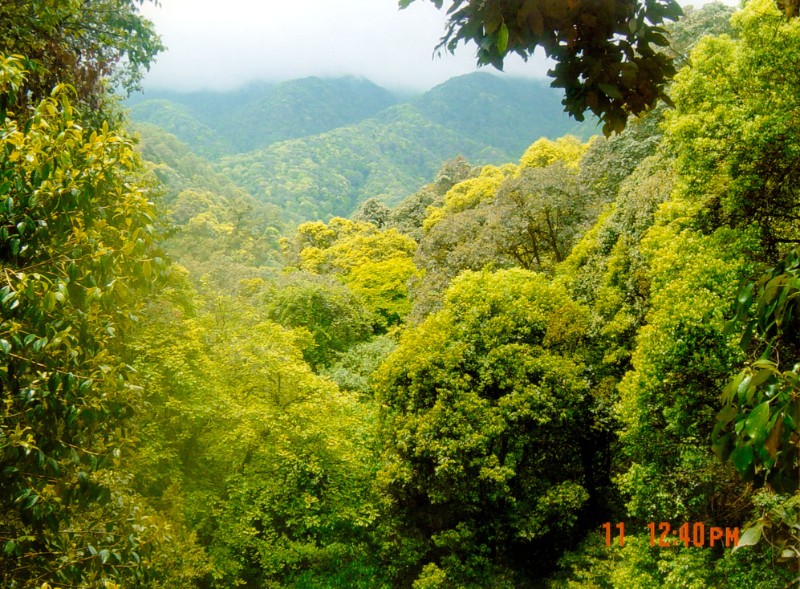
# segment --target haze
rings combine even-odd
[[[279,81],[314,75],[324,77],[352,75],[366,78],[391,89],[425,90],[454,76],[476,71],[474,47],[462,46],[456,55],[445,53],[440,57],[433,57],[433,49],[444,30],[445,14],[429,2],[421,0],[400,11],[395,0],[161,0],[160,8],[146,2],[142,12],[154,22],[168,50],[160,56],[145,80],[145,88],[182,90],[229,89],[257,80]],[[527,63],[515,56],[507,60],[506,73],[517,76],[545,77],[548,66],[542,53]]]

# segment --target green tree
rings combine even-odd
[[[441,207],[446,193],[455,185],[479,173],[479,169],[472,166],[462,157],[457,157],[444,163],[437,174],[433,182],[425,185],[419,190],[402,201],[390,212],[389,227],[395,228],[419,242],[422,236],[422,226],[427,215],[428,207]]]
[[[125,336],[134,322],[142,299],[165,271],[166,265],[156,245],[157,233],[151,179],[145,175],[130,138],[103,125],[96,129],[87,128],[71,102],[71,88],[59,86],[31,112],[5,110],[0,137],[0,255],[3,275],[0,300],[0,393],[4,402],[0,411],[0,503],[1,579],[4,586],[29,586],[46,580],[78,587],[98,586],[104,580],[143,578],[152,573],[136,565],[167,532],[168,525],[159,515],[146,512],[130,492],[120,463],[133,442],[130,419],[142,400],[125,357]],[[21,58],[0,55],[0,93],[8,99],[25,86],[26,73]]]
[[[757,259],[770,258],[782,242],[795,240],[796,230],[788,220],[797,214],[791,186],[797,136],[785,123],[796,109],[797,81],[793,70],[781,73],[798,47],[798,21],[786,21],[772,2],[754,0],[732,18],[737,39],[725,36],[703,38],[691,53],[691,64],[678,74],[673,89],[677,109],[666,116],[665,136],[668,153],[675,157],[677,181],[670,200],[659,208],[656,224],[646,232],[639,246],[647,264],[645,273],[652,295],[646,325],[638,331],[632,369],[621,383],[621,414],[626,426],[622,435],[633,464],[621,481],[624,489],[631,494],[630,511],[646,520],[664,513],[682,513],[684,517],[741,523],[749,508],[746,489],[724,493],[720,489],[737,487],[730,468],[714,463],[702,442],[711,438],[720,390],[725,389],[732,367],[742,363],[742,352],[724,331],[724,320],[731,312],[738,282],[753,272]],[[737,411],[730,406],[743,403],[729,387],[722,416],[726,425],[736,420],[739,428],[750,426],[732,456],[743,470],[752,470],[754,452],[771,432],[761,419],[774,417],[765,404],[748,420],[736,418]],[[750,369],[739,378],[735,388],[747,392]],[[772,372],[766,369],[759,378],[770,379]],[[743,405],[750,409],[753,396]]]
[[[0,46],[7,55],[22,55],[28,72],[25,79],[12,94],[6,90],[0,106],[0,117],[9,102],[16,102],[21,106],[36,103],[47,96],[55,85],[64,83],[72,85],[77,94],[77,104],[109,113],[101,107],[107,104],[109,82],[128,91],[136,88],[144,70],[148,69],[163,46],[151,23],[140,15],[139,8],[146,0],[14,0],[0,5]]]
[[[444,308],[402,336],[399,346],[382,365],[377,378],[377,397],[385,408],[383,418],[384,456],[379,481],[388,497],[392,535],[400,534],[400,539],[387,541],[396,586],[427,586],[456,587],[511,586],[515,567],[519,573],[521,560],[552,557],[561,543],[568,542],[578,523],[578,514],[590,496],[584,480],[591,461],[580,441],[586,426],[586,385],[579,363],[570,353],[584,336],[587,327],[585,309],[570,302],[565,290],[548,284],[541,275],[518,269],[463,274],[447,290]],[[425,585],[434,577],[447,579],[442,585]]]
[[[380,572],[374,568],[369,532],[378,511],[369,484],[377,464],[373,452],[374,408],[313,373],[303,359],[302,348],[309,336],[304,329],[284,329],[267,318],[263,305],[265,287],[252,280],[250,291],[234,297],[218,294],[204,301],[185,280],[174,282],[162,296],[152,301],[137,331],[135,363],[150,403],[138,416],[142,440],[133,472],[141,492],[156,505],[168,507],[174,520],[187,522],[205,548],[212,568],[201,586],[220,588],[239,586],[317,587],[331,579],[338,579],[337,586],[379,587]]]
[[[316,274],[336,276],[349,287],[352,292],[361,298],[367,310],[372,314],[374,329],[378,332],[385,332],[388,327],[401,323],[409,311],[411,306],[408,295],[408,285],[418,274],[412,257],[416,247],[414,240],[393,229],[379,230],[375,225],[338,218],[334,218],[327,224],[321,222],[305,223],[298,227],[294,244],[290,246],[287,241],[287,255],[290,263],[294,260],[302,269]]]
[[[560,162],[544,167],[529,167],[521,169],[519,175],[505,181],[498,191],[492,205],[488,228],[493,235],[497,249],[517,261],[520,267],[541,271],[564,260],[569,250],[588,207],[578,190],[577,172]]]
[[[364,302],[346,286],[331,276],[297,272],[293,272],[278,280],[268,297],[266,305],[267,314],[271,319],[287,328],[306,328],[314,339],[304,349],[304,358],[315,369],[328,365],[354,344],[366,340],[372,333],[372,317],[364,307]]]
[[[786,20],[771,0],[758,0],[750,3],[731,19],[735,38],[726,35],[703,38],[692,52],[691,65],[681,71],[672,90],[677,109],[667,115],[668,145],[675,155],[682,182],[682,192],[702,195],[697,223],[705,232],[721,226],[757,227],[761,236],[763,251],[770,262],[777,262],[788,244],[796,243],[798,210],[796,155],[800,149],[800,135],[793,115],[800,107],[797,90],[800,86],[800,74],[793,65],[800,51],[800,20]]]

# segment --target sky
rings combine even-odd
[[[426,0],[418,0],[405,10],[398,10],[397,0],[160,0],[160,7],[146,2],[141,12],[153,22],[168,50],[161,54],[144,81],[144,89],[169,89],[183,91],[206,89],[228,90],[257,80],[280,81],[310,76],[333,77],[350,75],[366,78],[382,86],[395,90],[423,91],[454,76],[476,71],[474,46],[460,46],[455,55],[446,53],[434,58],[433,50],[444,31],[446,15]],[[537,55],[526,63],[515,55],[507,59],[505,70],[508,75],[544,78],[548,67],[543,55]]]
[[[161,0],[160,8],[147,3],[142,12],[154,23],[169,51],[160,55],[145,82],[145,87],[191,90],[206,88],[228,89],[256,79],[277,81],[315,75],[325,77],[352,75],[367,78],[380,85],[395,89],[425,90],[451,77],[475,71],[475,48],[465,47],[455,55],[447,53],[434,59],[433,50],[444,31],[445,15],[426,0],[418,0],[405,10],[399,10],[396,0]],[[520,59],[509,59],[506,69],[510,74],[545,77],[547,67],[541,58],[526,64]]]

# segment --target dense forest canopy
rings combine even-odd
[[[606,3],[593,21],[586,2],[453,3],[445,46],[477,39],[485,62],[544,43],[563,69],[588,63],[583,43],[647,81],[620,100],[602,72],[565,92],[569,110],[588,104],[616,134],[591,137],[550,130],[524,140],[510,132],[530,85],[484,76],[462,77],[406,102],[365,81],[308,79],[281,85],[262,84],[227,95],[164,96],[130,103],[139,120],[133,132],[117,95],[133,88],[163,46],[136,0],[17,0],[0,5],[0,519],[0,585],[16,589],[316,588],[781,589],[796,584],[800,554],[800,388],[798,202],[800,24],[795,3],[751,0],[735,11],[718,3],[682,11],[665,1]],[[487,129],[464,112],[493,110]],[[596,84],[611,102],[589,105]],[[488,145],[501,160],[480,159]]]

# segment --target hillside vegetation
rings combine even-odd
[[[316,189],[286,184],[308,202],[294,216],[324,210],[324,216],[286,225],[287,201],[249,192],[225,171],[238,158],[275,157],[260,172],[290,182],[277,154],[310,157],[296,146],[326,144],[354,158],[367,156],[348,129],[371,133],[386,152],[370,172],[395,177],[378,166],[413,160],[412,139],[439,135],[443,152],[456,131],[445,108],[434,123],[418,110],[441,91],[382,111],[352,125],[211,162],[173,135],[143,122],[134,136],[103,84],[89,84],[84,69],[102,57],[136,78],[161,45],[130,4],[55,3],[31,22],[24,2],[0,7],[0,36],[15,53],[0,55],[0,257],[0,586],[23,589],[319,589],[783,589],[797,585],[800,550],[800,226],[800,126],[800,18],[769,0],[752,0],[738,11],[716,4],[688,13],[672,27],[673,50],[684,56],[668,90],[675,107],[656,106],[612,136],[535,138],[516,157],[495,163],[471,161],[455,153],[400,199],[371,185],[364,200],[315,199]],[[86,43],[53,25],[66,18],[137,46],[136,62],[125,61],[120,46]],[[37,69],[15,54],[37,55],[41,37],[60,49]],[[335,177],[326,160],[318,160],[320,183]],[[137,25],[133,39],[120,22]]]
[[[258,84],[239,91],[227,93],[162,94],[150,99],[145,94],[132,102],[131,115],[134,121],[151,123],[172,134],[263,203],[274,204],[283,211],[285,220],[296,222],[351,214],[359,203],[373,196],[392,205],[432,177],[443,162],[460,154],[477,163],[498,163],[519,157],[533,136],[557,137],[580,128],[563,113],[558,92],[540,82],[503,78],[480,72],[454,79],[399,105],[389,92],[363,80],[309,78],[273,85]]]

